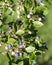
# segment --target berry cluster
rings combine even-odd
[[[5,1],[2,0],[0,10],[1,10],[0,13],[0,46],[1,48],[4,44],[5,50],[4,52],[1,52],[1,54],[9,56],[6,54],[9,53],[9,55],[14,59],[10,60],[12,59],[9,60],[16,63],[15,61],[17,60],[15,58],[22,60],[22,61],[26,58],[28,58],[30,62],[33,62],[32,63],[32,65],[37,63],[36,59],[37,61],[37,55],[39,55],[44,52],[44,51],[48,49],[45,42],[40,38],[41,37],[37,35],[37,34],[39,27],[43,26],[43,20],[47,19],[46,18],[47,13],[47,9],[46,5],[44,5],[42,0],[11,0],[7,1],[9,0],[3,0]],[[31,65],[31,63],[30,64]]]

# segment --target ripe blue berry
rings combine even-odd
[[[12,48],[12,44],[8,45],[8,48],[11,49]]]
[[[22,21],[20,20],[18,21],[17,22],[18,25],[22,25]]]
[[[43,47],[45,50],[49,50],[48,49],[46,45],[46,42],[43,43]]]
[[[12,27],[13,26],[9,25],[9,29],[12,29]]]
[[[40,38],[40,36],[36,36],[36,39],[39,40]]]
[[[42,19],[45,20],[47,18],[44,16],[42,16]]]
[[[39,49],[39,48],[38,44],[35,44],[35,47],[38,51]]]
[[[48,50],[47,46],[44,46],[44,49],[47,50]]]
[[[43,2],[41,1],[43,0],[38,0],[39,3]]]
[[[18,53],[17,51],[15,54],[15,57],[19,57],[20,55],[19,51]]]
[[[26,47],[25,46],[21,40],[19,43],[19,47],[22,48]]]
[[[34,62],[32,63],[37,64],[37,61],[35,60],[32,61]]]
[[[19,45],[22,45],[24,43],[21,41],[19,41]]]

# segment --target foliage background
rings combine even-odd
[[[48,9],[49,9],[49,13],[48,14],[47,19],[48,20],[44,21],[45,25],[43,27],[39,29],[39,33],[41,36],[43,38],[47,41],[48,51],[46,51],[46,54],[44,56],[40,57],[42,59],[39,59],[40,63],[40,65],[52,65],[52,5],[50,5]]]

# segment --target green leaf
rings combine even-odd
[[[7,23],[13,22],[13,17],[10,15],[8,15],[6,20],[6,24]]]
[[[8,43],[13,43],[17,41],[13,38],[8,38],[7,44]]]
[[[16,65],[18,64],[12,63],[12,65]]]
[[[4,1],[7,2],[7,0]]]
[[[11,13],[11,9],[13,8],[8,8],[10,9],[6,9],[8,10],[4,13],[7,15],[9,15]]]
[[[18,64],[12,63],[12,65],[16,65]]]
[[[7,15],[5,22],[8,23],[12,22],[16,22],[17,18],[17,13],[15,12],[13,12],[12,15]]]
[[[18,16],[16,11],[15,10],[12,14],[12,17],[10,18],[13,18],[13,22],[16,22],[17,18],[17,16]]]
[[[0,21],[0,27],[2,25],[2,21]]]
[[[16,32],[16,34],[21,35],[24,33],[24,30],[20,29]]]
[[[8,41],[8,37],[7,36],[3,36],[2,38],[2,42],[4,42],[4,43]]]
[[[40,50],[39,50],[35,51],[36,56],[37,55],[39,55],[43,52]]]
[[[26,48],[26,51],[29,53],[33,52],[35,49],[35,47],[31,46],[30,46]]]
[[[46,16],[48,13],[48,9],[44,10],[44,13],[42,13]]]
[[[17,64],[19,65],[23,65],[23,61],[22,61]]]
[[[35,59],[36,61],[37,58],[34,52],[28,56],[31,58],[29,59],[34,60]]]
[[[8,25],[3,25],[0,29],[2,31],[7,31],[8,29]]]
[[[16,33],[17,30],[17,26],[15,22],[14,24],[14,30]]]
[[[38,21],[34,21],[33,24],[35,27],[39,27],[43,26],[43,23]]]
[[[11,3],[17,4],[17,0],[10,0],[13,2]]]
[[[27,8],[24,6],[25,13],[27,14]]]
[[[23,57],[23,58],[27,58],[28,57],[26,52],[25,54],[24,52]]]

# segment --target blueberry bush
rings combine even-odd
[[[0,46],[1,48],[4,44],[4,51],[1,51],[0,49],[0,53],[4,55],[8,55],[7,56],[9,60],[9,65],[13,65],[13,63],[16,65],[37,65],[38,63],[38,61],[37,60],[39,55],[44,54],[45,50],[46,50],[48,49],[46,45],[46,43],[37,33],[39,28],[44,25],[43,22],[46,18],[46,16],[48,12],[48,10],[46,4],[44,4],[43,0],[0,0]]]

